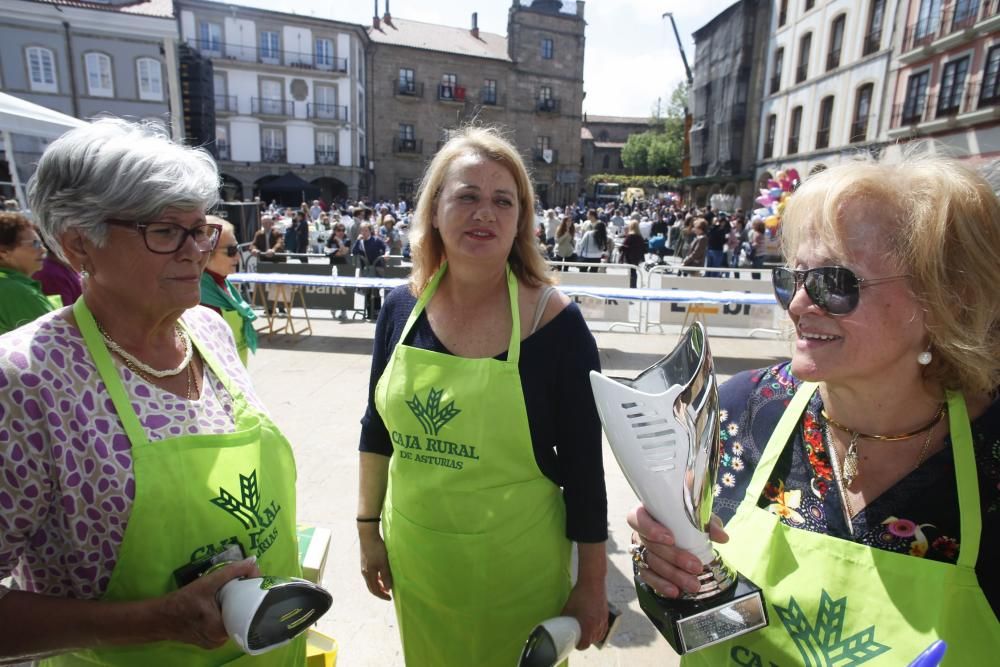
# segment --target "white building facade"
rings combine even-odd
[[[320,189],[323,199],[357,198],[366,188],[367,159],[366,66],[367,36],[362,26],[289,14],[194,0],[183,0],[178,3],[180,39],[213,63],[212,90],[215,103],[215,143],[228,197],[250,199],[268,179],[291,172]]]
[[[886,137],[887,125],[881,113],[888,90],[888,80],[893,44],[893,18],[898,0],[776,0],[771,20],[772,28],[760,121],[761,129],[757,165],[758,180],[765,180],[778,171],[794,167],[803,177],[815,169],[840,163],[861,151],[880,151]]]

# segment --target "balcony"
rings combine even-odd
[[[215,110],[216,114],[225,113],[238,113],[238,103],[237,96],[233,95],[215,94],[214,97]]]
[[[771,140],[766,141],[763,147],[763,159],[770,159],[773,155],[773,138],[769,139]]]
[[[393,152],[399,154],[422,154],[422,140],[412,138],[394,137],[393,140]]]
[[[560,100],[553,98],[541,98],[536,100],[536,111],[546,113],[559,113],[560,109]]]
[[[815,149],[824,149],[829,147],[830,131],[829,126],[820,128],[817,132]]]
[[[538,163],[547,164],[554,164],[558,162],[558,151],[555,149],[549,149],[535,148],[533,151],[533,161]]]
[[[773,94],[779,91],[780,87],[780,74],[775,74],[777,75],[772,76],[770,80],[769,94]]]
[[[216,140],[215,144],[216,148],[217,158],[219,160],[225,160],[227,161],[231,159],[230,154],[230,149],[229,145],[227,141]]]
[[[263,98],[251,97],[251,112],[256,115],[294,117],[294,103],[289,100]]]
[[[311,103],[307,103],[307,117],[311,119],[341,122],[348,122],[348,107],[345,105],[334,105]]]
[[[261,162],[270,163],[286,163],[286,149],[282,147],[261,147]]]
[[[956,1],[943,8],[939,14],[910,24],[904,31],[901,53],[901,61],[910,62],[915,58],[909,55],[912,51],[929,48],[936,50],[944,50],[949,49],[969,39],[973,33],[973,29],[984,34],[994,32],[1000,23],[1000,0],[982,0],[977,3],[963,3],[960,7]],[[920,57],[923,53],[917,53],[915,57]]]
[[[304,52],[265,48],[253,45],[226,43],[215,40],[189,40],[188,43],[198,50],[201,54],[212,58],[273,65],[282,65],[302,69],[316,70],[337,73],[348,73],[348,63],[346,58],[338,58],[322,54],[318,55],[312,52]]]
[[[438,100],[452,102],[464,103],[466,96],[466,88],[462,86],[441,84],[438,87]]]
[[[799,149],[799,135],[791,135],[789,136],[787,148],[788,148],[787,152],[790,156],[798,153]]]
[[[894,106],[890,127],[890,136],[899,136],[911,131],[912,126],[918,126],[920,131],[928,133],[954,126],[993,122],[1000,118],[1000,92],[991,86],[983,87],[978,83],[974,85],[967,85],[963,93],[957,97],[949,95],[941,100],[939,92]]]
[[[401,97],[422,98],[424,93],[424,83],[407,80],[400,80],[392,77],[390,84],[394,89],[395,95]]]
[[[796,84],[800,83],[806,80],[808,72],[808,63],[800,65],[796,68],[795,79]]]
[[[850,127],[849,143],[857,143],[866,141],[869,127],[874,116],[865,116],[867,117],[855,118]]]
[[[339,165],[339,152],[335,150],[323,149],[316,149],[315,154],[315,161],[317,165]]]
[[[864,38],[862,56],[867,56],[880,50],[881,44],[881,31],[877,32],[872,32],[867,34]]]
[[[840,65],[841,53],[841,49],[833,49],[828,53],[826,63],[826,70],[829,71],[835,69]]]

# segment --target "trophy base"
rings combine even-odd
[[[699,650],[766,626],[768,618],[762,592],[756,585],[741,575],[737,575],[736,584],[713,598],[696,600],[670,599],[659,596],[646,584],[636,577],[634,581],[641,608],[677,654],[681,655]]]

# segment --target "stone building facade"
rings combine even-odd
[[[583,181],[595,174],[626,174],[630,173],[621,160],[621,152],[630,135],[643,133],[651,129],[650,118],[634,117],[607,116],[584,114],[581,131],[582,155],[582,177]]]
[[[400,19],[387,14],[374,18],[368,33],[371,44],[371,133],[373,180],[371,194],[374,198],[413,197],[424,168],[447,135],[447,131],[474,120],[503,128],[531,167],[539,200],[548,206],[574,201],[582,185],[580,132],[583,94],[584,2],[576,2],[576,13],[566,13],[558,0],[536,0],[527,6],[515,0],[508,13],[508,36],[479,31],[475,14],[471,15],[469,28],[457,28]]]

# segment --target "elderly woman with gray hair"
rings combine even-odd
[[[295,466],[291,449],[256,397],[227,325],[216,313],[199,306],[201,275],[220,236],[219,226],[206,223],[206,211],[216,203],[219,175],[208,153],[176,144],[153,127],[104,119],[67,133],[45,150],[28,190],[40,231],[50,246],[86,275],[83,294],[73,307],[56,310],[0,338],[0,385],[5,395],[0,417],[0,578],[12,576],[14,590],[0,589],[0,660],[48,655],[47,664],[232,664],[294,665],[304,662],[303,639],[258,657],[243,656],[226,635],[215,595],[232,578],[258,575],[257,565],[272,574],[299,574],[295,528]],[[229,548],[250,557],[188,582],[183,574],[198,562]]]

